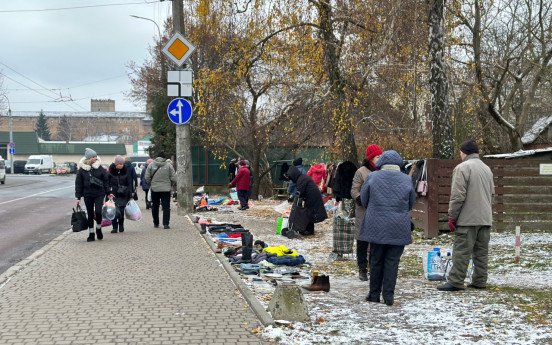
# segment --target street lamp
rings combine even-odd
[[[4,96],[8,103],[8,118],[9,136],[8,153],[10,156],[10,172],[12,175],[14,170],[13,167],[13,154],[9,153],[9,149],[10,149],[13,142],[13,128],[12,117],[11,106],[8,98],[4,93],[0,95]]]
[[[151,22],[154,23],[158,31],[159,41],[159,54],[161,62],[161,79],[162,83],[164,81],[165,71],[165,64],[161,46],[162,37],[160,28],[158,24],[153,20],[149,18],[139,16],[135,15],[129,15],[134,18],[146,20]]]

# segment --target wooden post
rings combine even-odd
[[[520,261],[520,253],[521,243],[520,230],[520,226],[516,226],[515,233],[515,263],[519,263]]]

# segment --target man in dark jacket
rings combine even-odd
[[[416,193],[413,187],[409,176],[401,172],[400,167],[403,161],[401,157],[396,151],[390,150],[382,154],[376,165],[380,169],[369,174],[361,189],[360,197],[363,205],[366,209],[364,220],[360,232],[359,239],[370,243],[370,291],[365,300],[372,302],[380,302],[380,295],[383,295],[384,301],[389,306],[394,304],[394,294],[400,258],[404,250],[404,246],[412,243],[410,213],[416,198]]]
[[[288,169],[287,175],[291,181],[295,183],[299,197],[304,200],[304,205],[307,210],[308,225],[304,231],[299,233],[303,235],[314,235],[314,223],[318,223],[327,219],[327,215],[322,198],[320,190],[314,182],[311,177],[301,173],[297,167],[293,166]],[[293,218],[291,214],[289,219]]]

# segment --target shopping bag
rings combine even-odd
[[[71,223],[72,231],[75,232],[79,232],[88,228],[88,224],[87,215],[85,211],[83,211],[79,204],[76,208],[77,209],[73,208],[73,212],[71,218]]]
[[[112,225],[112,220],[106,219],[102,219],[101,226],[102,227],[107,227]]]
[[[127,204],[125,208],[125,216],[127,219],[137,221],[141,219],[142,215],[141,211],[138,205],[135,201],[131,199]]]
[[[310,219],[307,208],[304,205],[304,200],[299,196],[298,191],[293,202],[292,208],[289,217],[289,230],[293,230],[299,233],[303,233],[306,229],[309,223],[310,223]]]
[[[111,199],[106,202],[105,202],[103,207],[102,208],[102,218],[105,219],[113,221],[117,216],[117,208],[114,203]]]

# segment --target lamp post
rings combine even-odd
[[[146,20],[151,22],[154,23],[157,29],[159,38],[159,55],[161,62],[161,82],[164,83],[166,71],[165,67],[165,63],[161,48],[161,43],[162,37],[160,28],[158,24],[153,20],[149,18],[139,16],[135,15],[129,15],[134,18]]]
[[[10,172],[12,175],[14,170],[13,167],[13,156],[9,151],[13,142],[13,128],[12,117],[11,106],[8,97],[4,94],[1,95],[4,96],[8,103],[8,120],[9,136],[8,153],[10,157]]]

